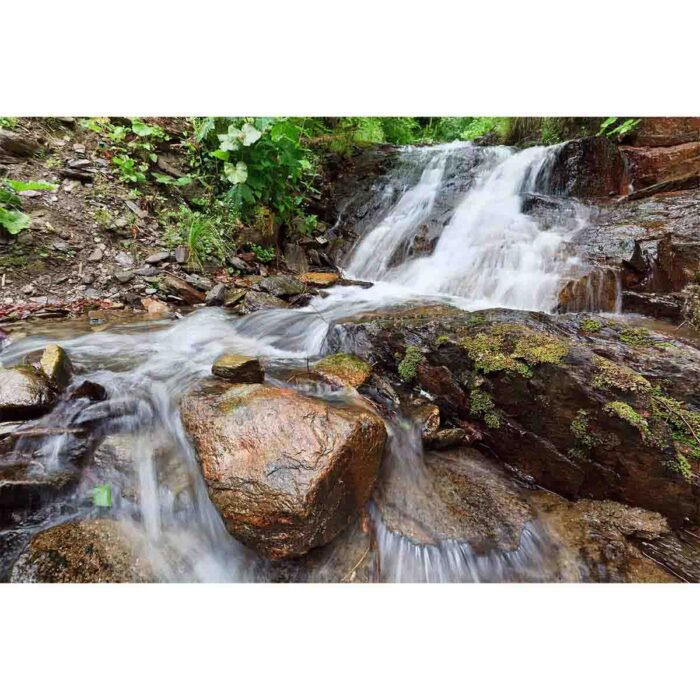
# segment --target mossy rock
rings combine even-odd
[[[354,355],[340,353],[325,357],[314,365],[313,370],[327,381],[336,386],[357,388],[365,384],[371,375],[372,369],[370,364]]]

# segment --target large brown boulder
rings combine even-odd
[[[413,396],[423,390],[431,393],[444,418],[458,428],[478,424],[485,444],[501,459],[540,484],[566,496],[616,500],[660,512],[675,524],[683,521],[700,522],[700,405],[700,351],[675,339],[601,319],[499,310],[470,313],[443,306],[386,313],[336,326],[329,338],[330,349],[350,351],[370,361],[391,380],[400,396]]]
[[[631,183],[635,189],[645,188],[663,182],[677,180],[700,174],[700,141],[667,147],[655,148],[626,146],[620,148],[627,163]]]
[[[56,392],[45,375],[29,365],[8,369],[0,369],[0,421],[8,421],[21,420],[38,417],[52,409],[57,399]]]
[[[368,499],[376,478],[387,433],[381,419],[360,405],[339,406],[301,395],[291,390],[258,384],[234,385],[211,380],[186,395],[181,404],[182,419],[196,449],[213,503],[219,510],[230,532],[239,540],[270,559],[300,556],[312,549],[330,542],[347,524]]]
[[[638,127],[633,133],[632,140],[635,145],[642,146],[673,146],[696,141],[700,141],[700,117],[650,117],[642,119]]]

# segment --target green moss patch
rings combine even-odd
[[[597,368],[597,370],[593,378],[593,386],[599,389],[616,389],[621,391],[634,393],[647,392],[651,391],[651,384],[641,375],[623,365],[619,365],[603,357],[596,356],[594,360]]]
[[[603,326],[603,323],[596,319],[584,319],[579,324],[579,330],[584,333],[588,334],[595,333],[601,330]]]
[[[421,350],[417,347],[412,345],[407,347],[404,356],[398,364],[398,372],[401,379],[405,382],[411,381],[415,378],[418,366],[423,358]]]
[[[625,402],[621,401],[614,401],[604,405],[604,411],[610,415],[616,416],[637,429],[645,440],[649,439],[651,435],[649,425],[646,419],[642,416],[631,406]]]
[[[489,428],[496,429],[501,426],[501,414],[496,410],[494,402],[491,396],[485,391],[478,389],[473,389],[470,394],[470,414],[484,418],[484,422]]]

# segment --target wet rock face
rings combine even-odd
[[[376,477],[386,437],[383,421],[363,408],[354,406],[333,406],[290,390],[261,385],[234,385],[210,381],[183,397],[181,408],[182,419],[196,449],[212,501],[219,510],[229,530],[236,538],[270,559],[301,556],[311,549],[328,543],[343,529],[368,499]]]
[[[35,536],[27,548],[14,565],[10,577],[10,582],[73,583],[139,583],[156,581],[156,577],[151,567],[138,552],[138,536],[134,533],[130,533],[118,522],[107,520],[93,520],[66,523],[45,531]]]
[[[57,399],[56,393],[45,375],[29,366],[24,366],[11,369],[0,369],[0,421],[22,420],[37,417],[51,410],[55,404]]]
[[[73,374],[73,369],[72,364],[65,351],[58,345],[53,344],[46,347],[41,357],[40,362],[41,370],[44,374],[59,390],[63,390],[69,385]]]
[[[550,166],[542,171],[538,177],[537,189],[547,194],[561,195],[577,197],[602,197],[625,194],[627,184],[624,161],[617,146],[606,137],[593,137],[566,142],[560,146],[554,154]]]
[[[469,313],[440,306],[384,314],[335,326],[328,340],[332,350],[351,351],[376,365],[392,383],[398,393],[429,391],[446,421],[457,427],[478,422],[485,442],[500,459],[546,487],[567,496],[616,500],[662,513],[675,523],[700,520],[698,473],[700,469],[700,416],[692,396],[700,394],[700,351],[677,340],[597,319],[585,323],[574,317],[497,310]],[[419,355],[414,375],[400,375],[399,365],[409,346],[417,348]],[[424,379],[438,373],[443,381],[423,385]]]
[[[700,117],[651,117],[643,119],[633,135],[633,143],[637,146],[654,146],[658,147],[671,146],[692,142],[700,141]]]
[[[354,356],[342,353],[325,357],[314,365],[314,371],[318,374],[325,380],[336,386],[357,388],[365,383],[369,378],[372,372],[371,367],[368,363]]]
[[[235,354],[227,354],[217,358],[212,367],[212,373],[216,376],[234,383],[242,383],[240,384],[252,383],[257,384],[263,381],[264,374],[260,363],[257,359]]]
[[[677,180],[700,174],[700,141],[673,146],[657,148],[621,147],[621,151],[626,162],[631,183],[635,190],[652,186],[666,181]]]

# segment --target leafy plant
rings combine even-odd
[[[618,117],[609,117],[602,121],[597,135],[600,136],[604,135],[609,137],[614,136],[623,136],[632,131],[638,126],[642,119],[629,118],[616,125],[616,123],[621,119]]]
[[[18,120],[16,117],[0,117],[0,128],[11,129],[15,128],[17,124]]]
[[[231,244],[225,235],[221,219],[209,216],[202,212],[194,211],[185,205],[181,205],[177,211],[166,214],[166,233],[164,239],[165,244],[171,246],[184,245],[188,248],[190,255],[190,260],[201,267],[204,262],[211,259],[221,262],[225,261],[230,252]]]
[[[257,244],[249,243],[248,245],[250,249],[256,256],[259,261],[264,262],[270,262],[275,259],[276,255],[274,248],[261,246]]]
[[[16,235],[30,226],[31,219],[27,214],[21,211],[22,202],[16,193],[35,190],[56,190],[56,185],[50,183],[34,181],[23,182],[11,179],[6,179],[0,182],[0,227],[7,231],[11,235]]]

